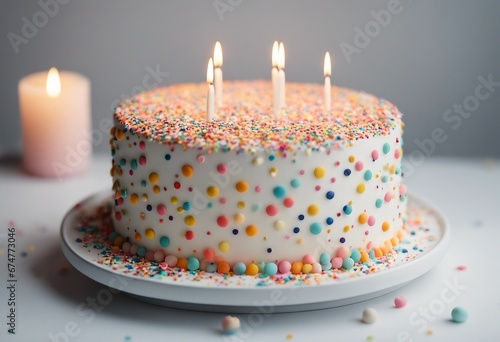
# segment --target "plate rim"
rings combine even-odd
[[[438,221],[441,234],[438,242],[416,259],[412,259],[388,269],[383,269],[378,272],[361,277],[356,277],[323,283],[317,283],[298,286],[239,286],[235,287],[221,286],[203,286],[199,284],[166,282],[165,279],[142,278],[129,274],[119,272],[90,260],[84,257],[88,252],[69,239],[70,235],[69,228],[78,210],[95,201],[104,201],[107,195],[111,200],[112,190],[101,190],[90,195],[71,207],[65,214],[61,224],[60,234],[63,253],[68,260],[77,270],[93,280],[110,287],[115,287],[103,281],[105,278],[124,277],[129,286],[118,290],[131,294],[136,297],[144,297],[155,300],[214,306],[223,306],[234,307],[251,306],[260,299],[267,299],[276,290],[293,293],[309,292],[314,289],[322,294],[330,295],[328,299],[322,300],[317,295],[314,301],[308,295],[301,299],[296,296],[286,303],[275,303],[276,306],[292,306],[344,300],[350,298],[361,297],[371,294],[375,297],[377,293],[392,288],[396,289],[423,275],[436,266],[445,255],[451,240],[451,231],[448,219],[434,204],[423,197],[412,192],[408,192],[408,201],[414,201],[427,208],[431,209]],[[349,291],[344,295],[338,295],[342,290],[351,286],[356,287],[361,281],[365,290]],[[218,296],[230,294],[229,303],[210,297]],[[413,272],[406,272],[406,276],[400,277],[410,267]],[[378,283],[383,281],[387,282],[387,286],[382,286]],[[371,291],[370,287],[374,284],[378,285]],[[206,292],[205,296],[200,296],[201,292]],[[180,299],[177,292],[183,294]],[[240,296],[235,301],[234,295]],[[335,293],[328,294],[328,290]]]

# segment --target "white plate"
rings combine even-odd
[[[176,308],[215,312],[244,313],[259,311],[268,313],[304,311],[334,307],[367,300],[390,292],[419,277],[436,265],[445,254],[450,240],[450,229],[446,218],[431,204],[411,194],[408,198],[410,211],[408,219],[409,231],[415,231],[414,235],[408,234],[398,247],[400,251],[388,262],[378,264],[372,261],[370,266],[361,268],[365,271],[370,267],[372,271],[368,275],[360,271],[361,267],[347,271],[336,273],[336,278],[327,274],[308,275],[299,280],[293,279],[287,282],[273,280],[268,277],[238,276],[225,277],[219,274],[183,272],[168,276],[151,275],[150,270],[158,270],[157,263],[145,262],[146,271],[138,275],[132,272],[126,273],[128,269],[137,270],[134,266],[118,258],[113,265],[109,265],[109,253],[100,245],[82,243],[81,239],[89,235],[76,228],[79,224],[82,213],[91,213],[104,204],[112,201],[110,191],[102,191],[75,205],[66,215],[61,226],[62,249],[69,262],[81,272],[96,281],[144,301]],[[406,253],[400,252],[403,248],[407,249]]]

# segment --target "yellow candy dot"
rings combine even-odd
[[[248,183],[245,181],[240,181],[236,183],[235,187],[237,191],[242,193],[247,191],[248,189]]]
[[[136,205],[138,203],[139,199],[137,194],[132,194],[130,197],[130,202],[134,205]]]
[[[314,176],[319,179],[323,178],[325,176],[326,172],[324,168],[320,166],[314,169]]]
[[[301,268],[302,273],[307,274],[309,274],[312,270],[312,265],[310,264],[303,264],[302,269]]]
[[[149,180],[152,184],[156,184],[158,182],[159,178],[158,174],[154,172],[149,175]]]
[[[344,225],[343,231],[347,233],[350,229],[350,226],[346,225],[345,227]]]
[[[315,204],[313,204],[308,207],[307,211],[310,216],[314,216],[318,214],[319,210],[319,206]]]
[[[355,157],[351,155],[351,157],[350,155],[348,160],[350,161],[348,162],[352,162],[351,163],[355,161]]]
[[[274,167],[273,167],[269,169],[269,175],[272,177],[276,177],[278,173],[277,169]]]
[[[153,191],[155,194],[159,194],[160,192],[160,187],[157,185],[156,184],[153,188]]]
[[[257,275],[259,271],[259,269],[257,265],[253,263],[247,265],[246,270],[246,274],[249,275]]]
[[[220,251],[224,253],[229,251],[230,247],[229,243],[227,241],[223,241],[219,243],[218,247]]]
[[[192,176],[194,172],[194,170],[192,166],[187,164],[183,166],[181,170],[182,170],[183,175],[188,178]]]
[[[125,133],[124,132],[120,130],[116,130],[115,133],[116,138],[119,140],[123,140],[125,136]]]
[[[113,126],[110,130],[110,135],[114,136],[115,134],[116,128]]]
[[[246,229],[246,234],[249,236],[254,236],[258,234],[258,227],[254,225],[248,225]]]
[[[140,241],[142,237],[140,237],[142,236],[138,233],[135,234],[135,239],[136,241]]]
[[[303,244],[304,241],[303,238],[298,238],[297,240],[297,244]]]
[[[390,172],[391,174],[395,174],[396,169],[396,165],[394,163],[390,168]]]
[[[369,255],[367,251],[365,250],[361,250],[360,253],[361,251],[361,256],[359,261],[362,263],[364,263],[368,261],[369,259]]]
[[[119,236],[117,237],[116,237],[113,243],[116,247],[117,246],[121,248],[125,241],[125,238],[123,236]]]
[[[172,197],[171,200],[172,205],[173,204],[177,204],[178,202],[178,198],[176,197]]]
[[[363,213],[358,216],[358,222],[361,224],[365,224],[368,220],[369,216],[367,215],[369,214]]]
[[[110,170],[110,174],[113,178],[115,170],[115,166],[113,165]]]
[[[214,198],[218,196],[219,194],[219,190],[217,186],[209,186],[206,191],[207,195],[212,198]]]
[[[397,246],[399,243],[399,239],[396,237],[394,237],[390,239],[392,246]]]
[[[274,222],[274,227],[275,229],[280,231],[284,229],[285,227],[285,222],[282,220],[278,220]]]
[[[240,210],[241,209],[245,208],[245,202],[241,201],[240,200],[237,204],[237,206]]]
[[[143,212],[141,212],[140,215],[141,220],[145,220],[145,213]]]
[[[184,208],[182,207],[178,207],[177,210],[178,213],[183,213],[184,212]]]
[[[385,232],[389,230],[390,228],[390,223],[386,221],[385,220],[382,224],[382,230]]]
[[[149,228],[147,230],[146,228],[145,234],[148,239],[153,239],[155,235],[155,233],[153,229]]]
[[[236,213],[233,218],[236,223],[243,223],[245,220],[245,215],[241,213]]]
[[[366,188],[364,183],[361,183],[357,186],[356,191],[361,194],[362,193],[365,191],[365,187]]]
[[[194,226],[196,224],[196,220],[193,216],[189,215],[190,216],[186,216],[184,219],[185,224],[189,226]]]

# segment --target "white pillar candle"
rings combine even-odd
[[[280,93],[279,82],[278,59],[278,43],[276,40],[273,45],[272,52],[272,80],[273,102],[273,108],[274,116],[277,117],[279,116],[280,106]]]
[[[280,99],[280,112],[283,107],[285,107],[285,74],[284,70],[285,66],[285,52],[283,43],[281,42],[279,46],[278,61],[279,77]]]
[[[52,68],[49,73],[45,72],[34,73],[21,79],[18,86],[23,137],[23,159],[24,169],[29,173],[40,176],[60,178],[84,173],[88,170],[90,157],[92,152],[91,137],[90,81],[85,77],[74,72],[64,72],[58,73],[56,68]]]
[[[207,121],[211,121],[214,117],[215,116],[214,109],[215,105],[214,100],[215,92],[213,82],[213,62],[211,57],[210,59],[207,68],[207,81],[208,85],[207,104]]]
[[[220,108],[223,104],[223,73],[221,68],[223,63],[223,57],[221,45],[218,40],[215,45],[214,52],[214,76],[215,76],[214,80],[215,98],[216,106]]]
[[[331,74],[331,63],[329,51],[325,53],[324,66],[324,74],[325,78],[324,85],[324,106],[326,111],[330,111],[331,109],[331,82],[330,78]]]

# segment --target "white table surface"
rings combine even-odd
[[[59,234],[61,220],[70,207],[80,200],[98,191],[112,187],[109,175],[110,160],[108,156],[98,155],[93,158],[92,171],[85,176],[61,181],[36,178],[23,174],[18,158],[0,158],[0,270],[0,341],[216,341],[489,341],[498,340],[500,333],[500,273],[498,269],[500,237],[500,161],[480,159],[448,159],[428,158],[405,181],[411,191],[429,200],[447,216],[452,226],[452,241],[448,252],[442,261],[428,273],[393,293],[365,302],[332,309],[297,313],[254,316],[239,315],[243,325],[239,334],[229,337],[221,333],[220,324],[225,314],[199,312],[171,309],[137,301],[122,293],[113,295],[108,305],[88,306],[106,287],[81,274],[68,263],[61,251]],[[7,334],[8,310],[7,231],[9,227],[16,227],[16,335]],[[450,312],[457,305],[469,311],[469,320],[461,325],[450,321]],[[373,307],[379,312],[379,319],[373,325],[360,323],[361,312],[367,307]],[[407,306],[401,309],[394,308],[393,301],[396,295],[404,295],[408,300]],[[468,269],[461,271],[457,270],[458,265],[465,265]]]

